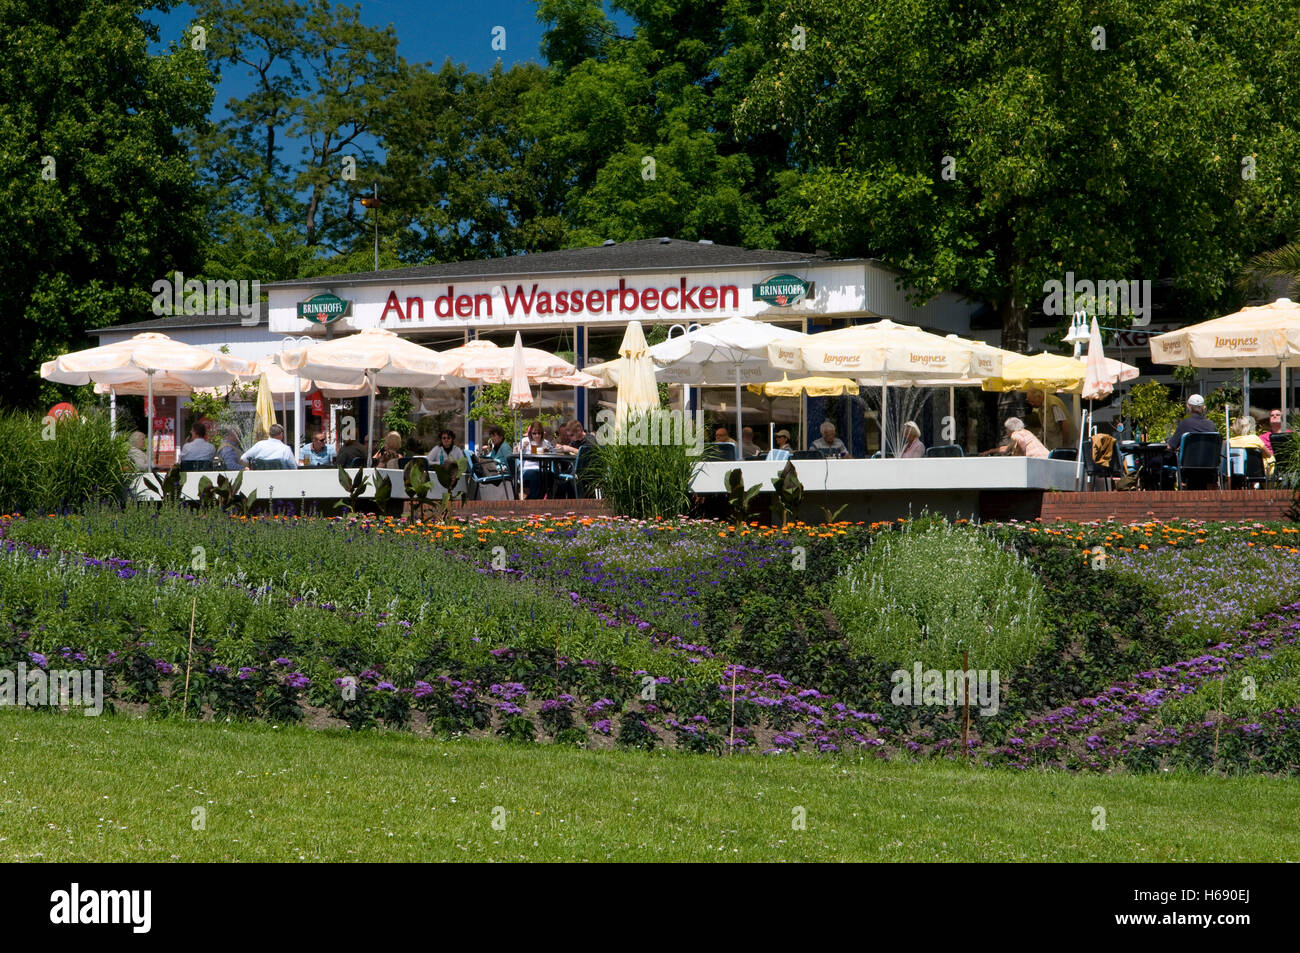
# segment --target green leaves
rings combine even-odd
[[[775,491],[772,509],[773,525],[785,526],[802,501],[805,489],[798,477],[793,461],[788,459],[778,477],[771,479]]]
[[[742,469],[738,467],[727,472],[725,482],[730,516],[734,525],[740,526],[748,515],[751,504],[761,488],[760,483],[746,489]]]

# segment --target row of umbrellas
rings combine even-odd
[[[619,411],[657,407],[654,381],[701,386],[733,385],[736,392],[736,434],[743,430],[742,386],[774,396],[818,395],[857,392],[853,382],[881,387],[883,446],[889,387],[981,386],[989,390],[1063,390],[1091,397],[1105,397],[1116,382],[1137,377],[1137,368],[1104,357],[1095,320],[1089,353],[1093,361],[1047,354],[1026,356],[953,335],[942,336],[887,320],[810,335],[743,318],[733,318],[693,330],[647,348],[639,326],[630,327],[618,360],[587,368],[605,384],[620,387]],[[646,396],[640,403],[623,400],[623,389]],[[791,374],[814,375],[790,379]]]
[[[733,318],[694,329],[650,348],[638,322],[630,322],[617,359],[582,371],[555,355],[523,345],[519,333],[511,350],[480,340],[440,353],[384,329],[366,329],[354,335],[286,350],[262,362],[249,362],[178,342],[160,333],[143,333],[125,341],[66,355],[42,365],[42,378],[71,385],[94,383],[117,393],[146,393],[152,433],[153,396],[227,384],[256,376],[268,387],[272,374],[285,389],[318,387],[332,396],[356,395],[380,386],[425,387],[511,382],[510,407],[531,404],[531,385],[617,386],[616,425],[624,424],[630,411],[658,408],[657,382],[736,387],[736,434],[743,429],[742,385],[775,387],[791,394],[832,390],[845,379],[882,388],[882,446],[889,387],[979,386],[994,391],[1037,389],[1079,393],[1088,400],[1108,396],[1115,383],[1137,377],[1138,369],[1103,356],[1098,323],[1093,319],[1087,360],[1048,354],[1026,356],[953,335],[942,336],[887,320],[809,335],[744,318]],[[1158,363],[1219,367],[1300,367],[1300,307],[1286,298],[1150,339],[1152,358]],[[818,376],[790,379],[790,373]]]
[[[420,387],[446,385],[455,387],[512,381],[512,406],[531,402],[530,385],[591,386],[598,382],[563,359],[539,349],[524,348],[518,332],[513,349],[501,348],[489,341],[475,341],[443,353],[421,346],[386,329],[375,328],[337,339],[286,350],[262,362],[251,362],[183,343],[156,332],[141,333],[127,340],[64,355],[41,366],[41,377],[54,382],[78,385],[95,384],[114,393],[138,393],[147,397],[148,430],[153,433],[153,397],[157,394],[188,394],[197,388],[227,385],[240,379],[259,378],[262,393],[270,389],[268,377],[278,368],[281,385],[295,377],[307,383],[290,385],[283,390],[315,386],[334,396],[354,396],[381,386]]]

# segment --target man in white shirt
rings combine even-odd
[[[269,469],[298,469],[298,464],[291,449],[283,442],[284,428],[278,424],[273,424],[269,429],[269,438],[257,442],[240,458],[240,462],[250,468],[253,462],[262,462]]]
[[[182,446],[178,462],[200,463],[211,466],[216,455],[216,448],[206,439],[207,433],[206,423],[197,420],[191,427],[191,439]]]

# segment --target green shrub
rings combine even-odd
[[[1042,613],[1045,592],[1027,565],[980,530],[942,524],[879,538],[865,554],[845,569],[832,591],[832,609],[852,648],[889,667],[909,668],[918,660],[926,669],[958,668],[963,650],[969,651],[971,667],[1010,673],[1033,657],[1045,641]]]
[[[591,480],[600,490],[614,513],[636,519],[671,518],[686,514],[691,504],[690,483],[699,459],[688,454],[688,447],[680,444],[642,445],[609,441],[599,445],[593,465]],[[657,425],[652,412],[650,430],[654,431]]]
[[[0,469],[0,512],[53,512],[108,500],[122,500],[132,475],[126,434],[112,435],[110,423],[105,414],[92,410],[47,425],[41,416],[15,411],[0,412],[0,445],[5,448],[8,464]]]

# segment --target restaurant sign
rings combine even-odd
[[[314,295],[306,300],[297,304],[298,316],[310,322],[322,325],[327,325],[349,313],[351,302],[340,298],[332,293],[324,292]]]
[[[781,307],[791,307],[801,302],[812,292],[812,284],[791,274],[779,274],[752,286],[752,295],[754,300],[758,300]]]

